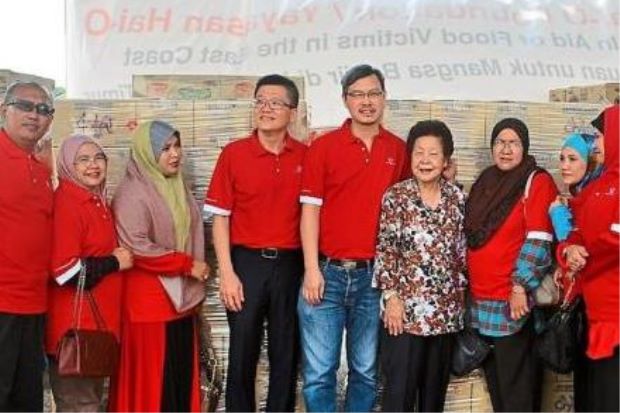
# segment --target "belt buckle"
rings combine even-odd
[[[357,262],[353,260],[342,260],[342,267],[347,270],[353,270],[357,269]]]
[[[261,249],[261,257],[268,259],[277,259],[278,257],[278,249],[276,248],[265,248]]]

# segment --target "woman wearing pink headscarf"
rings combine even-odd
[[[46,351],[50,357],[50,379],[57,411],[99,411],[103,395],[103,378],[62,377],[58,373],[58,367],[54,357],[59,340],[66,331],[72,327],[73,301],[79,276],[83,270],[86,278],[85,288],[91,292],[108,329],[119,337],[120,329],[121,275],[118,271],[132,267],[132,254],[126,249],[118,246],[113,216],[105,197],[105,186],[107,167],[107,157],[98,143],[87,136],[75,135],[63,141],[58,154],[57,165],[60,184],[54,195],[54,225],[51,270],[53,278],[49,290],[49,301],[46,334]],[[87,329],[97,329],[97,324],[90,308],[87,304],[81,313],[80,326]]]

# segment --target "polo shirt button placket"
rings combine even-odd
[[[275,158],[275,164],[276,162],[275,170],[276,174],[279,174],[280,172],[280,157],[277,155]]]

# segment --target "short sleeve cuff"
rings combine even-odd
[[[302,195],[299,199],[300,203],[304,204],[308,204],[318,206],[322,206],[323,202],[323,199],[321,198],[311,196]]]
[[[213,214],[223,216],[230,216],[232,211],[222,208],[209,204],[204,204],[203,211],[203,215],[206,214]]]

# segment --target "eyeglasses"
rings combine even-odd
[[[384,92],[380,90],[371,90],[367,92],[359,91],[355,91],[347,92],[346,95],[350,98],[354,100],[364,100],[362,99],[367,98],[370,100],[377,100],[384,96]]]
[[[258,98],[253,101],[253,105],[255,109],[259,109],[267,106],[271,109],[275,111],[280,111],[286,108],[294,108],[294,106],[282,100],[278,99],[268,99]]]
[[[522,148],[522,144],[520,140],[505,141],[498,139],[494,142],[493,146],[496,150],[497,149],[501,151],[504,150],[509,149],[512,151],[518,150]]]
[[[6,103],[7,106],[14,106],[21,111],[26,112],[32,112],[34,109],[38,115],[49,117],[53,115],[56,110],[46,103],[40,103],[36,104],[31,101],[19,99],[15,99]]]
[[[76,158],[74,164],[82,167],[86,167],[93,163],[99,165],[105,164],[107,161],[107,156],[102,153],[98,153],[91,157],[86,155],[80,156]]]

